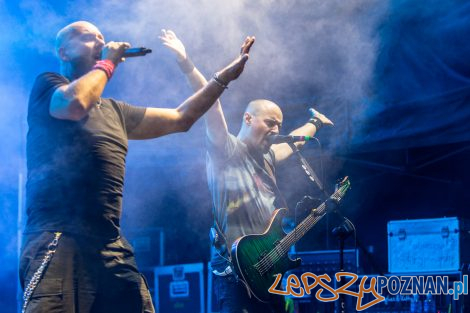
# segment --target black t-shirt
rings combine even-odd
[[[102,99],[101,106],[94,106],[81,121],[62,120],[54,118],[48,113],[52,95],[58,87],[70,83],[66,78],[55,73],[44,73],[38,76],[30,96],[28,112],[27,157],[28,178],[26,188],[26,203],[28,218],[25,232],[45,231],[58,231],[110,238],[118,238],[120,223],[125,165],[128,143],[128,135],[142,120],[146,109],[132,106],[112,99]]]

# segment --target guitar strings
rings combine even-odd
[[[297,231],[293,231],[287,235],[281,240],[280,244],[273,249],[257,263],[253,266],[261,273],[259,274],[264,274],[270,268],[282,257],[283,257],[285,252],[287,252],[288,248],[290,244],[298,240],[297,235]],[[320,220],[326,213],[322,213],[326,206],[324,203],[318,207],[318,211],[322,211],[321,215],[315,217],[311,215],[302,222],[295,230],[301,230],[302,234],[299,238],[312,226]]]
[[[289,246],[289,244],[297,240],[297,231],[292,231],[282,239],[280,244],[273,249],[256,264],[255,266],[261,274],[264,274],[268,269],[272,267],[273,263],[277,262],[283,254],[287,251],[285,243]],[[308,217],[296,227],[296,230],[300,230],[302,232],[302,236],[308,228],[315,224],[318,220],[324,216],[324,213],[320,216],[315,216],[317,217],[311,215]],[[326,206],[322,203],[323,204],[319,206],[318,211],[323,211]],[[279,246],[281,246],[281,255],[278,253],[276,253]]]
[[[326,214],[323,210],[327,207],[323,204],[319,206],[318,211],[321,211],[320,215],[314,216],[311,215],[308,217],[296,227],[296,231],[291,232],[282,239],[279,245],[278,245],[273,249],[261,260],[255,266],[262,275],[273,266],[279,259],[283,257],[288,250],[292,243],[296,242],[301,237],[315,224]],[[302,231],[301,232],[301,236],[297,236],[298,230]]]
[[[280,244],[273,249],[259,262],[255,266],[261,274],[265,273],[280,259],[281,259],[288,250],[288,249],[293,242],[297,241],[297,236],[289,236],[291,233],[282,239]],[[299,229],[304,233],[312,226],[318,222],[326,213],[323,213],[322,215],[314,217],[315,216],[311,216],[305,220],[299,225]],[[325,209],[319,207],[319,210]],[[279,246],[281,250],[279,254]]]
[[[286,235],[282,240],[281,238],[280,244],[273,249],[258,262],[254,266],[258,271],[262,275],[268,271],[278,260],[282,258],[292,244],[298,240],[314,225],[327,214],[323,211],[327,208],[324,202],[317,208],[321,215],[311,215],[298,225],[295,230]],[[334,193],[330,198],[340,201],[344,195],[349,185],[344,185]],[[302,232],[301,236],[297,236],[297,230],[301,230]]]

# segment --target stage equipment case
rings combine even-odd
[[[388,224],[388,266],[390,273],[429,273],[451,271],[459,271],[465,263],[469,263],[470,259],[470,244],[469,225],[468,220],[459,219],[455,217],[446,218],[390,221]]]
[[[154,272],[154,302],[157,312],[166,313],[205,313],[203,263],[195,263],[193,264],[184,264],[168,266],[163,266],[155,267]]]

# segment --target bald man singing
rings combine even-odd
[[[249,294],[242,281],[235,276],[233,271],[230,252],[231,244],[239,237],[250,234],[262,234],[267,227],[274,209],[283,204],[276,184],[275,173],[276,164],[286,159],[294,153],[287,143],[271,145],[269,136],[279,134],[283,119],[282,111],[276,103],[262,98],[249,103],[243,116],[240,130],[237,137],[229,133],[221,105],[219,101],[204,115],[208,150],[206,163],[209,187],[212,197],[214,224],[213,231],[218,239],[214,240],[211,259],[215,293],[222,313],[239,313],[284,312],[282,299],[268,303],[262,303]],[[207,83],[206,79],[194,66],[188,57],[183,44],[171,30],[163,30],[160,37],[164,45],[174,52],[181,68],[195,91],[205,87]],[[290,133],[290,135],[301,135],[312,136],[324,125],[332,125],[331,121],[321,113],[311,109],[312,116],[308,114],[308,122]],[[300,147],[305,142],[298,142],[295,146]]]
[[[247,37],[242,46],[242,53],[230,64],[215,74],[209,83],[174,109],[135,106],[109,98],[102,98],[103,90],[122,61],[125,51],[131,44],[124,42],[105,42],[104,36],[94,24],[79,20],[58,31],[56,39],[56,50],[60,65],[60,73],[43,73],[37,77],[30,96],[28,112],[27,157],[28,176],[27,183],[27,222],[24,232],[20,263],[20,276],[24,294],[23,312],[47,313],[64,312],[123,312],[155,312],[148,288],[136,265],[132,248],[122,235],[120,229],[125,162],[129,139],[146,139],[189,130],[195,121],[204,114],[222,93],[225,85],[239,76],[243,70],[254,38]]]

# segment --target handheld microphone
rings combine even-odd
[[[314,137],[312,136],[300,136],[282,135],[272,135],[268,137],[268,141],[272,144],[288,143],[292,143],[302,141],[309,141],[314,139]]]
[[[144,47],[141,47],[137,48],[131,48],[125,49],[123,56],[124,57],[126,58],[131,57],[144,56],[147,54],[152,52],[152,50]]]

